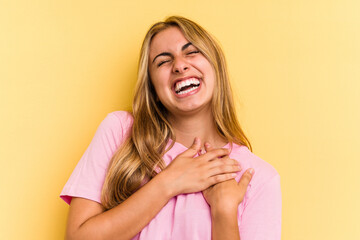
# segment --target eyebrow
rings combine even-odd
[[[156,58],[160,57],[161,56],[172,56],[172,54],[168,52],[163,52],[159,54],[153,59],[152,63],[154,63]],[[190,42],[186,43],[183,47],[182,45],[181,51],[183,51],[188,48],[188,47],[192,45],[192,44],[193,43]]]

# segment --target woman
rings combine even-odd
[[[280,239],[281,211],[281,198],[279,176],[275,169],[249,151],[250,144],[240,127],[235,114],[230,86],[223,54],[219,46],[205,30],[195,23],[182,17],[170,17],[164,21],[153,25],[148,32],[143,43],[139,65],[138,80],[133,105],[133,113],[119,111],[108,114],[99,127],[91,143],[64,188],[61,196],[70,206],[67,228],[67,239],[241,239]]]

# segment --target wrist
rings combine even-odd
[[[231,209],[237,209],[239,205],[239,203],[235,200],[228,197],[217,197],[212,200],[210,205],[212,209],[220,210]]]
[[[156,181],[163,194],[164,195],[168,198],[170,199],[175,196],[177,195],[175,191],[171,185],[170,183],[169,185],[169,179],[167,178],[167,174],[163,171],[159,173],[152,179],[155,181]]]
[[[211,206],[211,215],[215,217],[220,216],[233,216],[233,215],[237,216],[238,206],[229,204],[216,204],[215,206]]]
[[[237,214],[237,209],[228,209],[222,208],[224,209],[211,209],[212,232],[212,240],[227,239],[238,239],[240,240],[239,229]]]

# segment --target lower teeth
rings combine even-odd
[[[195,86],[191,88],[184,91],[180,91],[180,92],[176,94],[181,95],[182,95],[194,90],[195,89],[196,89],[200,86]]]

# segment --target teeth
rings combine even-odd
[[[196,89],[200,86],[195,86],[191,88],[184,91],[182,91],[176,94],[181,95],[182,95],[194,90],[195,89]]]
[[[184,81],[178,82],[175,87],[175,91],[177,92],[182,88],[186,86],[188,86],[192,84],[196,85],[200,84],[200,81],[198,79],[194,78],[189,78],[191,79],[188,79]]]

